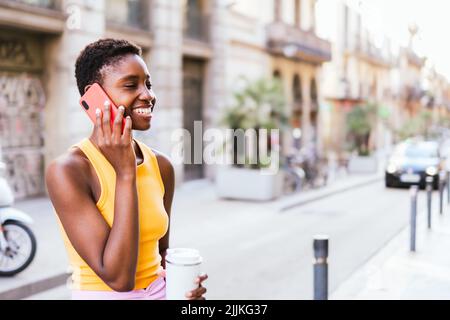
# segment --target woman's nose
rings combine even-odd
[[[156,99],[156,97],[152,89],[145,88],[142,92],[140,96],[140,99],[145,101],[152,102]]]

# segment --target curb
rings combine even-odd
[[[365,181],[355,183],[354,184],[326,192],[324,192],[321,194],[304,199],[299,200],[296,202],[292,203],[282,206],[279,210],[280,212],[284,212],[297,207],[334,195],[341,193],[360,187],[376,183],[383,179],[382,175],[365,180]]]
[[[15,288],[0,292],[0,300],[18,300],[23,299],[28,297],[54,288],[62,285],[66,283],[71,274],[67,273],[62,273],[53,276],[32,282]]]

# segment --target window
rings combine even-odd
[[[315,32],[316,24],[316,16],[315,18],[316,10],[316,1],[312,0],[310,4],[310,29],[314,32]]]
[[[302,92],[302,88],[301,79],[299,75],[297,74],[295,74],[293,81],[293,87],[292,89],[293,95],[294,109],[301,109],[302,99],[303,101]]]
[[[318,108],[318,97],[317,88],[317,84],[315,79],[312,79],[311,82],[310,90],[310,94],[311,100],[312,110],[317,110]]]
[[[279,70],[275,70],[273,73],[273,77],[277,79],[281,80],[281,74]]]
[[[295,24],[297,27],[301,27],[301,0],[294,0],[295,2],[294,12]]]
[[[204,1],[200,0],[187,0],[185,5],[184,20],[184,35],[186,38],[203,41],[207,41],[208,39],[209,17],[205,13],[205,5]]]
[[[130,26],[135,28],[144,29],[148,29],[148,16],[147,12],[148,10],[147,1],[139,0],[108,0],[105,4],[105,8],[106,20],[111,23]]]
[[[55,9],[59,7],[59,5],[58,0],[13,0],[16,2],[22,3],[34,6],[51,9]]]

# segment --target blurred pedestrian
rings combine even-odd
[[[133,138],[132,129],[141,131],[150,129],[153,110],[156,102],[148,69],[141,56],[141,49],[127,40],[103,39],[87,45],[76,60],[75,74],[79,91],[82,96],[95,82],[99,84],[119,109],[113,126],[110,125],[111,105],[96,106],[96,121],[91,135],[72,147],[62,156],[52,162],[46,171],[46,181],[50,197],[55,208],[73,271],[72,280],[72,299],[165,299],[165,252],[169,245],[169,220],[174,190],[174,169],[167,157]],[[199,287],[185,294],[189,299],[203,299],[206,289],[201,285],[208,275],[202,275],[197,280]],[[126,119],[123,129],[122,119]],[[63,128],[64,124],[54,124]]]

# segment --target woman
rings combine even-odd
[[[101,86],[116,105],[120,107],[113,126],[110,125],[110,107],[107,103],[103,106],[96,106],[96,122],[91,135],[71,148],[62,156],[51,163],[46,171],[46,181],[49,194],[56,211],[73,271],[72,299],[165,299],[164,267],[165,263],[165,252],[168,247],[169,231],[168,226],[174,190],[174,170],[168,158],[132,138],[132,130],[148,130],[151,125],[152,114],[156,101],[147,67],[141,56],[141,49],[125,40],[103,39],[88,45],[77,58],[75,74],[79,91],[82,96],[95,82]],[[197,279],[198,287],[185,295],[191,299],[203,299],[206,289],[201,285],[208,275],[202,275]],[[122,133],[122,122],[125,117],[125,125]]]

